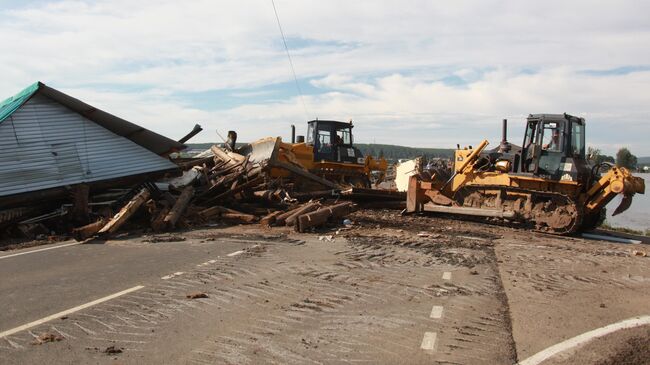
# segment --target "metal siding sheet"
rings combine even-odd
[[[14,113],[11,118],[0,125],[0,196],[3,196],[84,182],[97,181],[175,168],[174,164],[139,145],[102,127],[71,110],[48,98],[37,94]]]

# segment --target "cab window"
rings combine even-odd
[[[331,143],[332,145],[331,132],[328,130],[318,130],[318,132],[317,149],[319,153],[327,153],[331,152]]]
[[[313,144],[314,142],[314,128],[312,123],[311,122],[308,126],[308,129],[306,143],[309,144]]]
[[[575,156],[580,156],[584,157],[585,151],[585,126],[574,122],[572,125],[572,139],[571,143],[572,147],[572,154]]]
[[[337,131],[337,136],[336,140],[338,144],[346,145],[350,145],[351,143],[351,135],[350,130],[351,129],[347,128],[346,129],[342,129]]]
[[[562,149],[562,131],[561,124],[557,122],[545,122],[543,128],[543,137],[542,149],[547,151],[560,152]]]

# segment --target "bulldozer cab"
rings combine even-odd
[[[578,181],[582,179],[587,169],[585,155],[585,123],[584,119],[565,114],[536,114],[528,117],[521,155],[521,172],[530,173],[543,178],[555,180],[565,180]]]
[[[322,161],[352,163],[363,163],[363,157],[359,150],[353,146],[353,138],[352,131],[353,125],[351,121],[349,123],[334,121],[313,120],[308,122],[307,144],[313,145],[313,149],[314,161]]]

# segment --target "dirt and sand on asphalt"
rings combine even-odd
[[[241,226],[174,233],[173,237],[136,237],[105,244],[200,245],[226,239],[247,243],[246,248],[228,255],[206,258],[163,280],[143,283],[143,289],[71,315],[67,319],[40,325],[30,331],[35,334],[54,331],[66,338],[39,346],[24,345],[34,338],[26,331],[8,337],[0,346],[0,360],[9,364],[37,363],[46,360],[63,363],[240,364],[274,363],[281,364],[329,363],[428,364],[514,364],[550,346],[583,333],[631,317],[650,314],[650,258],[632,255],[632,250],[647,250],[647,246],[633,246],[543,235],[502,227],[432,216],[400,216],[398,211],[360,211],[348,217],[355,223],[348,228],[338,225],[310,234],[296,234],[288,230]],[[542,364],[598,364],[637,363],[646,356],[650,335],[646,327],[616,332],[556,356]],[[108,355],[102,350],[112,346],[122,351]]]

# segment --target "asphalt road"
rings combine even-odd
[[[104,244],[66,245],[71,242],[1,253],[0,258],[0,309],[0,332],[4,331],[123,290],[136,286],[160,281],[161,277],[176,272],[190,270],[206,260],[225,255],[251,245],[251,242],[218,240],[201,242],[197,239],[170,243],[145,243],[140,239],[132,239],[128,241],[112,241]],[[42,249],[58,246],[65,246],[47,250]],[[19,253],[27,253],[21,255],[13,256]]]

